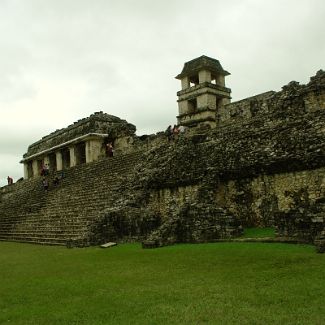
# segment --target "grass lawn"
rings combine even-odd
[[[275,229],[270,227],[271,228],[244,228],[243,236],[241,237],[248,238],[258,238],[269,237],[274,238],[275,236]]]
[[[0,242],[0,324],[61,324],[133,324],[149,325],[160,324],[303,324],[325,324],[325,255],[316,254],[313,246],[280,244],[246,243],[223,243],[191,245],[179,245],[152,250],[143,250],[139,244],[127,244],[107,249],[96,248],[72,249]]]

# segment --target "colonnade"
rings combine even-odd
[[[95,161],[105,154],[105,149],[103,136],[97,137],[90,136],[86,137],[83,137],[82,141],[70,141],[63,144],[43,151],[25,158],[21,161],[24,165],[24,177],[25,179],[41,175],[42,167],[47,165],[51,171],[60,171],[78,165]]]

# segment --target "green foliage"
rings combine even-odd
[[[92,248],[78,249],[38,246],[10,243],[0,243],[0,324],[24,325],[29,324],[88,324],[131,324],[135,325],[184,324],[322,324],[325,318],[324,302],[325,298],[325,255],[316,255],[312,246],[277,244],[230,243],[190,245],[179,245],[152,250],[142,250],[139,244],[120,245],[109,249]]]
[[[273,228],[245,228],[244,230],[243,237],[246,238],[262,238],[269,237],[274,238],[275,236],[275,229]]]

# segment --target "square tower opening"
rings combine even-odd
[[[192,98],[194,99],[191,99],[187,101],[188,109],[188,113],[194,113],[197,109],[197,98]]]

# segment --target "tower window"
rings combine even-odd
[[[189,78],[190,83],[190,87],[194,86],[199,84],[199,80],[198,75],[195,75]]]
[[[188,113],[194,113],[196,111],[197,107],[197,98],[193,98],[195,99],[188,100]]]

